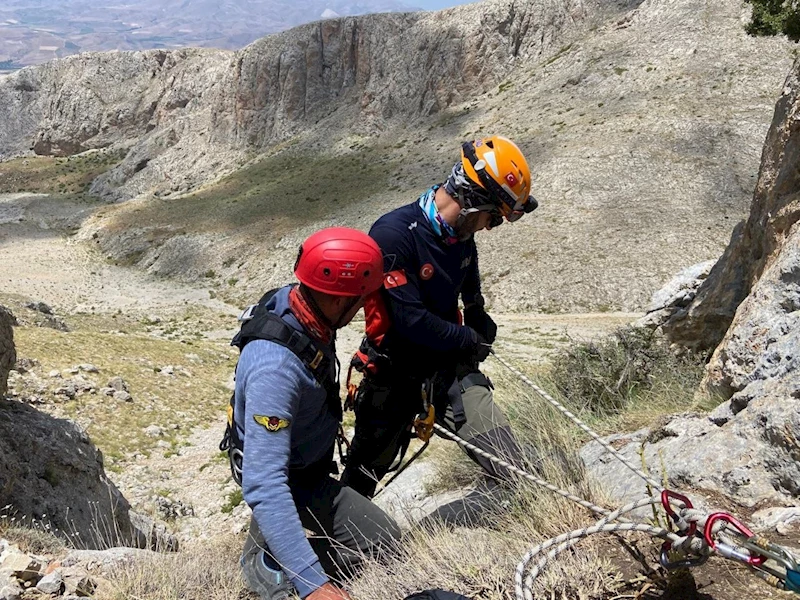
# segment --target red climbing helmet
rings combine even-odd
[[[356,297],[369,294],[380,288],[383,282],[383,260],[382,253],[376,242],[366,234],[355,229],[340,227],[330,227],[314,233],[301,245],[294,268],[295,275],[301,283],[314,290],[332,295]]]

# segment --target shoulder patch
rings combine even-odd
[[[289,420],[280,418],[275,416],[268,416],[254,415],[255,422],[265,427],[269,432],[276,432],[289,426],[290,422]]]
[[[407,277],[405,272],[402,268],[398,270],[392,271],[385,274],[384,279],[384,287],[387,289],[395,288],[407,284]]]

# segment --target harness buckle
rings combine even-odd
[[[424,442],[427,443],[430,439],[433,433],[433,427],[435,420],[435,410],[432,403],[428,405],[427,414],[421,413],[418,415],[413,424],[417,437]]]
[[[309,365],[312,369],[316,369],[320,364],[324,357],[324,355],[322,351],[317,349],[317,353],[313,360],[309,363]]]
[[[254,313],[259,304],[254,304],[246,307],[243,311],[238,318],[238,322],[242,323],[250,320],[254,318]]]

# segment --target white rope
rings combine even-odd
[[[492,355],[502,364],[508,369],[515,374],[538,394],[560,412],[571,420],[581,429],[589,435],[605,449],[624,464],[628,468],[640,477],[652,487],[660,493],[664,488],[654,479],[632,464],[609,444],[573,413],[527,377],[522,372],[492,351]]]
[[[537,477],[505,460],[498,457],[462,439],[448,429],[435,422],[433,426],[435,431],[474,453],[484,457],[495,463],[500,465],[532,482],[574,502],[596,514],[605,516],[612,514],[610,510],[587,501],[542,479]]]

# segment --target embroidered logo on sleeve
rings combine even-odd
[[[290,422],[289,420],[280,418],[275,416],[268,416],[254,415],[255,422],[265,427],[269,432],[276,432],[289,426]]]
[[[395,288],[407,284],[407,277],[403,268],[398,270],[392,271],[385,274],[384,279],[384,287],[387,289]]]

